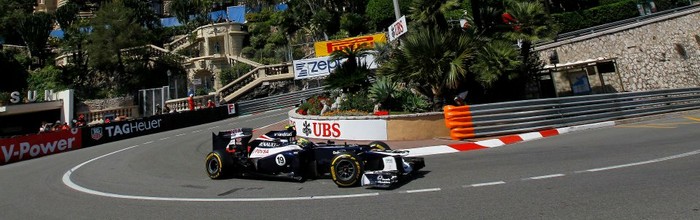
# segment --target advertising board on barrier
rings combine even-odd
[[[228,114],[231,115],[236,114],[236,111],[235,104],[227,104]]]
[[[332,61],[329,55],[324,57],[312,58],[308,59],[296,60],[293,61],[295,80],[310,78],[315,77],[325,76],[329,75],[332,71],[348,59]],[[364,57],[357,57],[358,63],[363,63],[367,65],[371,69],[376,69],[377,67],[374,56],[369,54]]]
[[[370,49],[374,48],[374,43],[386,43],[386,37],[384,33],[379,33],[381,34],[368,35],[337,40],[329,41],[323,41],[314,43],[314,47],[315,51],[317,57],[329,56],[332,52],[338,50],[342,50],[351,46],[357,47],[363,44],[367,44]]]
[[[72,130],[61,131],[16,137],[14,138],[0,139],[0,146],[1,150],[0,159],[0,165],[36,158],[43,156],[60,153],[81,148],[82,144],[81,129],[70,129]]]
[[[359,140],[387,140],[387,124],[386,120],[311,120],[290,118],[290,124],[295,125],[298,136],[311,138],[328,139]]]
[[[405,15],[400,18],[400,19],[396,21],[391,25],[389,26],[388,30],[388,36],[390,41],[393,41],[399,37],[407,32],[407,24]]]

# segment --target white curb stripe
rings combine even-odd
[[[409,153],[408,155],[411,156],[422,156],[427,155],[442,154],[459,152],[459,151],[453,148],[446,145],[440,145],[436,146],[433,146],[423,147],[408,149]]]
[[[551,175],[537,176],[535,177],[525,178],[526,180],[528,179],[532,180],[536,180],[552,178],[565,176],[565,174],[553,174]]]
[[[519,135],[523,140],[524,141],[528,141],[543,138],[543,137],[540,132],[530,132],[532,133],[527,133]]]
[[[439,191],[442,189],[440,188],[430,188],[428,189],[422,189],[414,190],[410,190],[404,191],[407,193],[412,193],[429,192]]]
[[[482,145],[481,146],[490,148],[497,147],[505,145],[506,144],[502,141],[498,139],[490,139],[488,140],[478,141],[474,143],[480,145]]]

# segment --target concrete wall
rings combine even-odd
[[[596,33],[538,46],[535,49],[545,63],[549,64],[549,54],[553,51],[557,52],[561,64],[597,58],[615,59],[620,77],[615,74],[603,74],[602,77],[607,85],[611,86],[617,91],[643,91],[661,89],[695,87],[700,86],[700,7],[690,10],[676,13]],[[685,56],[681,53],[685,49]]]

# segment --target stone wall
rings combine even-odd
[[[598,58],[615,59],[621,80],[616,78],[614,74],[603,76],[606,83],[617,91],[642,91],[675,88],[700,87],[700,6],[690,10],[679,12],[624,26],[570,39],[537,46],[535,49],[546,64],[549,64],[549,55],[553,50],[557,52],[560,64]]]
[[[133,106],[135,103],[132,97],[119,97],[117,98],[90,100],[83,101],[76,103],[76,108],[75,112],[84,112],[97,111],[109,109],[113,109]]]

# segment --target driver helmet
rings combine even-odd
[[[301,145],[306,145],[310,143],[310,141],[304,138],[298,138],[297,141],[298,144]]]
[[[293,125],[286,125],[285,128],[285,130],[289,131],[293,131],[295,130],[295,126]]]

